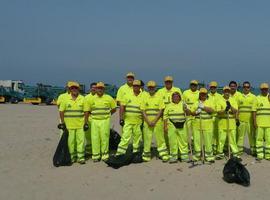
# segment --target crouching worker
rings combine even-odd
[[[120,108],[119,119],[120,117],[120,125],[123,126],[121,140],[118,146],[116,155],[121,155],[126,153],[130,140],[133,136],[133,153],[135,153],[139,152],[139,146],[142,136],[141,128],[142,120],[141,104],[143,99],[140,90],[141,84],[139,80],[134,80],[133,83],[133,92],[130,94],[126,94],[126,95],[121,103]]]
[[[87,122],[90,113],[91,117],[91,131],[92,153],[92,160],[97,163],[101,159],[106,162],[109,157],[109,140],[110,128],[111,116],[116,110],[116,103],[114,99],[110,96],[106,94],[104,94],[105,86],[103,82],[98,82],[96,85],[96,94],[88,101],[86,101],[84,110],[86,113]]]
[[[162,116],[165,105],[162,98],[156,93],[156,83],[153,81],[149,81],[147,84],[148,89],[148,93],[146,93],[143,99],[144,99],[141,108],[143,112],[144,122],[143,134],[144,144],[143,157],[143,161],[150,161],[151,159],[151,149],[152,137],[154,133],[155,135],[157,145],[157,149],[159,153],[159,157],[161,158],[163,162],[167,162],[169,159],[168,152],[164,136]]]
[[[164,130],[165,134],[168,134],[169,142],[169,146],[170,156],[169,163],[177,163],[179,155],[180,155],[180,159],[185,162],[189,161],[188,148],[188,141],[187,128],[185,123],[186,119],[186,114],[188,114],[189,110],[188,110],[186,105],[184,105],[179,92],[174,92],[172,95],[172,102],[167,105],[164,111]]]
[[[70,82],[69,87],[70,92],[70,96],[69,97],[64,99],[64,100],[60,105],[59,109],[61,122],[58,126],[59,129],[67,129],[69,134],[68,139],[68,145],[72,163],[76,162],[76,161],[80,163],[81,164],[85,164],[84,150],[84,146],[85,138],[84,129],[86,130],[88,125],[84,126],[84,124],[85,120],[83,106],[84,108],[84,98],[83,96],[79,94],[79,84],[76,82]]]
[[[201,159],[205,159],[206,162],[213,163],[214,161],[213,151],[212,147],[213,131],[213,120],[212,113],[214,112],[215,106],[213,102],[214,101],[209,100],[207,96],[208,92],[206,88],[201,88],[199,91],[199,100],[194,103],[191,109],[192,113],[192,115],[196,117],[195,118],[193,122],[193,128],[194,150],[193,161],[197,161]]]
[[[224,158],[224,154],[223,151],[226,139],[227,137],[228,143],[228,153],[230,153],[230,148],[234,157],[239,157],[239,153],[236,141],[236,115],[238,111],[238,107],[237,103],[234,99],[234,98],[230,97],[230,87],[226,86],[223,89],[223,98],[219,99],[217,103],[217,112],[219,120],[218,125],[219,134],[218,135],[218,147],[217,152],[216,159],[220,159]]]

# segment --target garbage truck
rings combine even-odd
[[[0,103],[4,103],[8,102],[13,103],[17,103],[23,100],[24,96],[24,84],[22,80],[0,80]]]

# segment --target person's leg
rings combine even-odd
[[[205,130],[203,135],[204,137],[205,153],[205,157],[206,161],[213,161],[214,159],[212,146],[213,130]]]
[[[110,118],[107,119],[101,120],[100,121],[100,128],[101,132],[100,130],[101,144],[101,150],[102,160],[105,161],[109,158],[109,142],[110,126]]]
[[[188,152],[189,154],[188,143],[188,135],[186,126],[183,126],[185,127],[181,129],[177,129],[176,135],[177,133],[177,140],[180,153],[180,158],[182,162],[186,162],[189,161],[189,156]]]
[[[226,131],[228,130],[220,129],[219,128],[218,141],[218,147],[217,152],[216,159],[220,159],[224,158],[224,153],[223,151],[226,139],[227,133]]]
[[[159,153],[159,155],[163,161],[167,161],[169,160],[169,156],[167,147],[164,136],[163,125],[162,123],[158,123],[154,128],[154,132],[156,139],[157,145],[157,149]]]
[[[264,152],[263,148],[264,146],[264,142],[265,128],[259,127],[257,128],[256,139],[256,148],[257,158],[259,159],[263,159],[264,157]]]
[[[75,129],[69,129],[68,132],[68,146],[71,157],[71,161],[74,162],[76,162],[77,158],[75,147]]]
[[[100,146],[100,129],[99,125],[98,120],[92,119],[91,126],[91,133],[92,149],[92,158],[94,161],[98,161],[101,157]]]
[[[146,124],[148,123],[144,123],[143,133],[144,147],[143,153],[142,157],[144,161],[150,161],[151,159],[151,146],[152,138],[153,128],[150,127]]]
[[[85,161],[85,134],[83,130],[84,129],[76,129],[76,138],[77,154],[78,162],[81,162]]]
[[[129,144],[132,134],[133,129],[133,125],[131,124],[125,123],[125,125],[123,127],[122,131],[121,140],[118,146],[117,151],[117,155],[125,154]]]

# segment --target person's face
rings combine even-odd
[[[177,104],[178,103],[181,101],[181,96],[177,94],[174,94],[172,97],[172,102]]]
[[[78,96],[79,92],[79,88],[74,86],[72,86],[71,88],[70,86],[70,91],[73,96]]]
[[[267,95],[269,91],[269,89],[267,88],[263,88],[261,89],[261,93],[263,96],[267,96]]]
[[[250,84],[246,84],[248,83],[244,84],[243,85],[243,92],[244,94],[248,94],[250,91]]]
[[[137,85],[133,85],[133,89],[134,93],[139,93],[140,91],[140,89],[141,87]]]
[[[91,88],[91,93],[94,94],[96,93],[96,86],[94,84]]]
[[[156,89],[155,87],[148,87],[148,91],[150,95],[153,95],[155,93]]]
[[[190,87],[191,91],[195,92],[197,90],[198,86],[199,85],[194,84],[190,84]]]
[[[200,100],[205,101],[207,98],[207,94],[205,93],[200,93],[199,96]]]
[[[166,89],[170,90],[172,87],[173,82],[171,81],[165,81],[165,85]]]
[[[230,90],[227,90],[227,89],[223,91],[224,96],[227,100],[230,96]]]
[[[217,87],[212,86],[210,87],[210,91],[212,94],[216,93],[217,89]]]
[[[231,91],[230,91],[232,94],[236,92],[237,88],[237,85],[233,83],[228,86],[231,88]]]
[[[102,96],[104,93],[104,88],[102,87],[96,87],[95,91],[96,89],[96,93],[98,96]]]
[[[133,76],[129,76],[125,79],[127,79],[127,83],[128,85],[132,85],[134,80],[134,77]]]

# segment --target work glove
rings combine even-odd
[[[200,114],[202,110],[200,109],[202,108],[198,108],[195,112],[196,115]]]
[[[120,120],[119,124],[121,124],[119,125],[123,127],[125,123],[124,124],[124,120]]]
[[[204,107],[204,105],[201,101],[198,106],[198,108],[203,109]]]
[[[228,101],[226,101],[226,106],[225,110],[226,112],[230,110],[231,106],[230,102]]]
[[[240,122],[239,119],[236,119],[236,126],[239,127],[240,126]]]
[[[83,130],[86,131],[89,129],[89,126],[86,122],[83,127]]]
[[[65,130],[66,128],[66,127],[65,123],[62,123],[58,124],[57,128],[58,126],[58,129]]]

